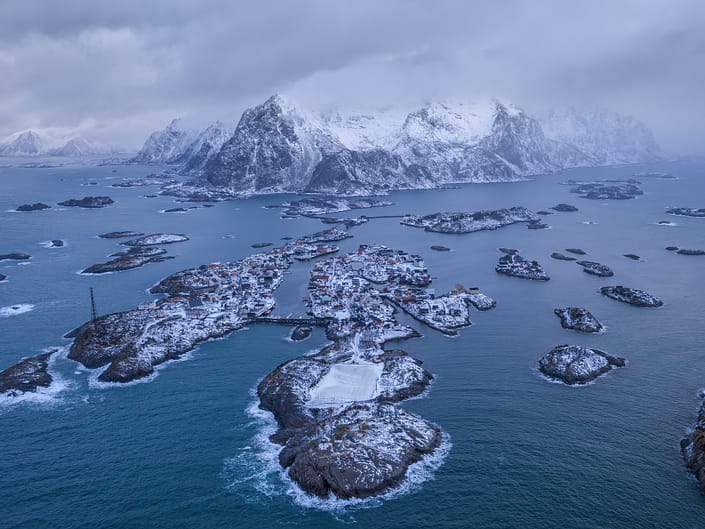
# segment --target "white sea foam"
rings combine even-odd
[[[8,317],[17,315],[25,313],[31,311],[36,307],[32,304],[18,304],[2,307],[0,307],[0,317]]]
[[[246,427],[256,429],[251,446],[242,447],[238,454],[224,461],[222,476],[227,490],[240,494],[250,503],[262,502],[262,495],[269,497],[287,495],[295,503],[302,507],[331,512],[335,516],[352,513],[357,510],[378,507],[385,501],[419,490],[424,482],[434,479],[436,471],[443,463],[452,447],[452,443],[448,434],[443,432],[440,446],[431,454],[408,467],[406,477],[399,486],[379,496],[365,499],[354,498],[347,500],[340,499],[332,495],[326,498],[320,498],[306,493],[289,477],[287,471],[279,465],[278,457],[281,447],[270,440],[270,436],[277,431],[276,421],[270,412],[260,409],[255,387],[250,390],[253,400],[246,410],[247,415],[253,419]]]

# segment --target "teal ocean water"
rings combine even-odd
[[[459,189],[392,192],[393,207],[364,212],[381,215],[524,206],[537,210],[569,201],[581,211],[547,216],[551,230],[529,230],[523,225],[467,235],[434,234],[399,225],[398,219],[378,219],[350,230],[354,237],[340,244],[345,251],[373,241],[425,256],[438,293],[456,285],[477,286],[499,303],[493,311],[473,314],[474,325],[450,339],[413,322],[424,338],[405,341],[401,347],[423,360],[436,379],[428,395],[402,406],[442,426],[449,439],[446,455],[416,469],[400,493],[350,506],[310,500],[282,478],[266,440],[270,419],[255,407],[252,391],[259,379],[281,362],[322,346],[326,339],[318,329],[307,342],[288,342],[289,328],[261,324],[200,346],[181,361],[166,364],[152,380],[123,387],[101,386],[93,373],[59,355],[52,368],[58,380],[54,389],[20,401],[0,401],[0,528],[336,527],[621,528],[705,528],[705,498],[682,464],[678,442],[697,414],[699,390],[705,386],[705,258],[676,255],[663,247],[705,248],[705,220],[665,215],[668,206],[705,207],[705,163],[684,161],[656,165],[574,170],[524,183],[471,185]],[[313,219],[281,220],[278,211],[262,207],[289,197],[269,197],[223,203],[182,213],[161,213],[178,205],[169,197],[145,198],[154,188],[112,189],[109,184],[155,171],[153,167],[0,168],[0,253],[20,251],[33,255],[28,264],[0,261],[0,270],[9,280],[0,284],[0,368],[31,354],[70,344],[62,335],[90,317],[89,286],[94,288],[99,313],[124,310],[153,298],[145,290],[168,273],[209,262],[239,259],[253,252],[249,245],[312,233],[326,227]],[[628,359],[628,365],[587,386],[574,388],[548,382],[536,374],[537,360],[553,346],[564,342],[595,346]],[[119,248],[115,241],[96,238],[100,232],[127,230],[186,233],[191,241],[167,246],[175,259],[124,272],[94,277],[77,274]],[[643,179],[646,195],[630,201],[587,201],[557,183],[565,179],[626,178],[639,171],[668,171],[679,180]],[[494,272],[501,246],[518,248],[525,257],[539,260],[553,279],[543,284],[499,275]],[[608,327],[606,333],[590,336],[562,329],[552,309],[570,305],[586,306]],[[301,313],[309,264],[295,264],[277,295],[279,314]],[[612,283],[648,290],[666,301],[661,309],[640,309],[602,297],[597,289]],[[102,210],[59,208],[29,213],[10,212],[19,204],[108,194],[117,202]],[[549,259],[550,252],[582,247],[591,259],[611,266],[616,276],[605,280],[583,273],[576,264]],[[45,248],[43,241],[65,239],[64,249]],[[25,304],[27,311],[14,314],[1,308]],[[433,244],[449,246],[453,252],[432,252]],[[624,253],[637,253],[644,261],[629,261]],[[674,221],[675,226],[658,226],[660,220]]]

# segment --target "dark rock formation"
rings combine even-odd
[[[601,294],[621,302],[628,303],[636,306],[647,307],[659,307],[663,305],[663,301],[642,290],[634,289],[625,287],[621,286],[609,286],[600,288]]]
[[[450,248],[440,245],[432,245],[430,248],[433,250],[437,251],[444,252],[450,251]]]
[[[641,260],[640,256],[635,254],[624,254],[624,258],[625,257],[629,259],[637,261]]]
[[[602,331],[604,327],[587,309],[580,307],[568,307],[562,308],[554,309],[554,313],[560,318],[562,327],[588,333],[596,333]]]
[[[32,204],[23,204],[16,208],[16,211],[21,212],[26,212],[42,210],[51,208],[51,206],[44,203],[39,202]]]
[[[60,248],[64,246],[65,244],[63,240],[54,239],[56,240],[51,240],[49,246],[51,248]]]
[[[569,248],[565,250],[570,253],[572,253],[578,255],[585,255],[588,253],[583,250],[578,248]]]
[[[597,200],[625,200],[632,199],[638,196],[643,195],[643,191],[636,185],[632,183],[614,183],[611,185],[605,182],[596,182],[592,183],[585,183],[577,186],[571,189],[572,193],[580,194],[582,198]]]
[[[551,257],[558,260],[570,261],[574,261],[577,259],[574,257],[570,256],[566,256],[566,255],[559,252],[552,252]]]
[[[27,254],[19,252],[15,252],[11,253],[5,254],[0,254],[0,261],[5,260],[27,260],[31,258],[31,256]]]
[[[665,249],[669,251],[677,251],[679,248],[675,246],[667,246]]]
[[[589,274],[594,275],[601,277],[610,277],[614,275],[614,272],[607,266],[600,263],[589,261],[577,261],[577,264],[583,267],[583,271]]]
[[[552,379],[561,381],[569,385],[586,384],[616,367],[624,367],[626,362],[623,358],[611,356],[602,351],[573,345],[558,345],[539,360],[539,370],[546,376]]]
[[[698,482],[701,490],[705,493],[705,402],[700,409],[696,423],[681,441],[680,445],[684,461],[689,471],[694,475]]]
[[[272,245],[272,243],[270,242],[259,242],[261,243],[256,243],[249,245],[253,248],[258,249],[267,247]]]
[[[579,211],[578,208],[572,205],[564,203],[561,203],[549,208],[555,211],[564,212],[575,212]]]
[[[49,387],[52,381],[52,376],[48,373],[49,359],[54,351],[42,354],[27,358],[21,361],[0,373],[0,393],[5,393],[11,396],[16,396],[26,392],[33,392],[42,387]]]
[[[92,197],[88,196],[81,199],[72,199],[57,203],[61,206],[73,207],[90,208],[92,209],[97,208],[102,208],[115,202],[109,196],[100,196]]]
[[[667,213],[674,215],[682,216],[686,216],[700,218],[705,218],[705,208],[693,209],[695,208],[673,208],[668,210],[667,209]]]
[[[298,325],[292,330],[290,338],[294,341],[301,341],[306,339],[310,336],[312,331],[312,327],[308,325]]]
[[[131,237],[136,237],[143,236],[145,233],[141,233],[132,231],[112,231],[114,232],[105,233],[98,236],[98,237],[108,239],[124,238]]]
[[[498,264],[495,269],[497,273],[527,279],[545,281],[551,279],[548,275],[537,261],[529,261],[517,254],[509,254],[501,257]]]
[[[700,256],[705,255],[705,250],[699,249],[681,249],[676,252],[677,253],[681,255],[696,256]]]

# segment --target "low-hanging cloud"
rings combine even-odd
[[[501,0],[490,2],[400,0],[341,2],[319,0],[236,2],[224,0],[168,0],[105,2],[86,0],[4,0],[0,28],[0,136],[28,128],[59,130],[136,147],[149,131],[180,114],[199,126],[218,118],[235,122],[242,110],[277,92],[289,93],[310,105],[376,106],[403,101],[416,102],[432,98],[474,99],[494,96],[506,98],[535,113],[557,105],[603,106],[638,117],[652,127],[663,145],[674,152],[701,153],[705,132],[705,99],[699,93],[705,79],[705,36],[700,27],[705,19],[705,4],[701,0],[605,1],[586,2]]]

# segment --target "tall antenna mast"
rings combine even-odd
[[[90,289],[91,310],[91,318],[94,322],[97,318],[97,314],[94,295],[94,290],[91,286]]]

